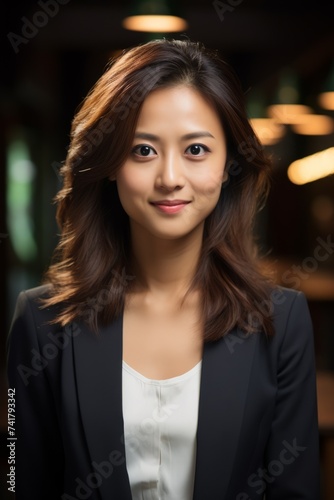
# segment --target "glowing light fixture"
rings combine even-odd
[[[332,118],[328,116],[316,114],[308,114],[306,115],[301,115],[298,121],[292,125],[292,129],[293,129],[295,133],[305,135],[326,135],[330,134],[334,132],[334,122]]]
[[[332,67],[329,73],[327,80],[324,85],[323,92],[319,94],[318,101],[321,107],[328,110],[334,111],[334,63],[333,61]]]
[[[283,136],[286,130],[284,126],[278,122],[273,118],[266,117],[266,105],[263,91],[259,88],[255,89],[248,95],[247,106],[247,114],[248,114],[250,123],[255,133],[260,141],[264,146],[276,144]]]
[[[274,145],[284,136],[285,132],[285,128],[283,124],[279,123],[273,118],[251,118],[250,122],[256,134],[260,141],[264,145]]]
[[[321,151],[309,156],[297,160],[290,164],[287,173],[290,180],[292,183],[300,185],[305,184],[322,178],[330,175],[334,173],[334,147]]]
[[[167,32],[178,32],[186,30],[188,27],[188,23],[184,18],[180,16],[176,7],[166,0],[137,0],[128,16],[123,19],[122,26],[126,29],[135,31],[163,33]]]
[[[300,103],[300,86],[298,73],[290,68],[286,68],[281,74],[274,103],[267,107],[267,115],[282,124],[289,125],[298,124],[301,120],[301,116],[313,113],[313,109],[306,105]]]
[[[314,111],[312,108],[308,106],[300,104],[272,104],[267,109],[267,113],[269,117],[273,118],[280,123],[289,125],[294,124],[300,123],[303,119],[303,115],[310,114]]]
[[[319,95],[319,103],[322,108],[325,109],[334,111],[334,91],[327,91],[329,92],[324,92]]]
[[[36,173],[36,169],[29,156],[29,150],[26,142],[18,131],[8,146],[7,161],[7,180],[8,184],[7,191],[7,208],[8,212],[7,221],[11,241],[15,252],[19,259],[24,262],[28,262],[35,258],[37,254],[37,247],[34,235],[32,217],[31,217],[33,197],[33,181]]]
[[[308,106],[300,104],[275,104],[267,107],[267,113],[269,117],[275,120],[280,124],[291,125],[293,131],[298,134],[307,135],[327,135],[334,132],[334,122],[331,117],[314,113],[312,108]]]

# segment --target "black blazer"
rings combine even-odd
[[[313,331],[306,299],[301,292],[280,288],[272,295],[276,335],[269,340],[263,333],[246,337],[236,329],[217,342],[205,344],[202,366],[198,423],[194,500],[270,500],[319,500],[319,444]],[[126,467],[122,410],[122,317],[95,335],[80,321],[74,322],[64,329],[47,323],[55,316],[57,307],[41,310],[36,299],[47,293],[46,286],[24,291],[19,295],[8,341],[8,384],[16,392],[16,500],[68,500],[79,499],[102,500],[131,500],[131,494]]]

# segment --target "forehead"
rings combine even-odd
[[[160,123],[165,121],[178,123],[182,120],[190,123],[206,124],[209,126],[222,128],[220,117],[214,107],[199,91],[192,87],[187,85],[179,85],[175,86],[160,88],[153,91],[147,96],[142,105],[137,124],[137,127],[149,125],[153,123]]]

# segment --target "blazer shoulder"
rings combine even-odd
[[[288,288],[281,286],[276,286],[272,291],[270,298],[271,298],[272,311],[274,316],[279,316],[289,314],[292,308],[308,308],[308,304],[307,299],[304,293],[300,291],[294,289]]]
[[[20,298],[25,296],[26,300],[34,302],[35,301],[49,297],[52,289],[52,285],[50,284],[44,284],[29,289],[25,289],[20,292],[18,296]]]
[[[12,331],[15,326],[24,323],[34,324],[39,328],[53,321],[58,314],[60,305],[49,307],[45,307],[43,304],[43,299],[47,299],[50,295],[52,289],[52,285],[46,284],[27,289],[21,290],[18,295],[16,300],[15,307],[11,322],[10,330]]]
[[[299,332],[298,336],[306,337],[306,332],[312,332],[313,328],[307,297],[303,292],[293,289],[286,288],[278,285],[273,291],[271,295],[271,311],[277,337],[285,336],[286,330],[294,330]],[[293,336],[295,337],[296,333]]]

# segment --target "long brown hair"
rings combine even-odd
[[[270,163],[247,118],[242,87],[233,69],[216,52],[195,41],[159,39],[126,50],[112,62],[84,100],[72,123],[70,148],[62,169],[63,185],[57,196],[57,221],[61,229],[61,237],[43,281],[52,284],[49,297],[43,302],[45,306],[61,304],[60,313],[54,320],[64,325],[81,315],[96,332],[99,325],[106,325],[122,313],[126,296],[135,280],[131,273],[131,245],[128,217],[122,207],[118,196],[116,183],[108,180],[119,171],[130,153],[137,120],[143,102],[149,93],[156,89],[179,84],[192,86],[213,105],[220,117],[227,140],[228,156],[227,166],[228,180],[222,188],[218,204],[205,222],[202,252],[191,288],[202,291],[202,317],[204,324],[204,340],[209,341],[219,339],[237,325],[249,334],[260,329],[270,336],[273,332],[270,307],[267,307],[271,283],[259,272],[254,242],[253,227],[256,213],[268,194]]]

